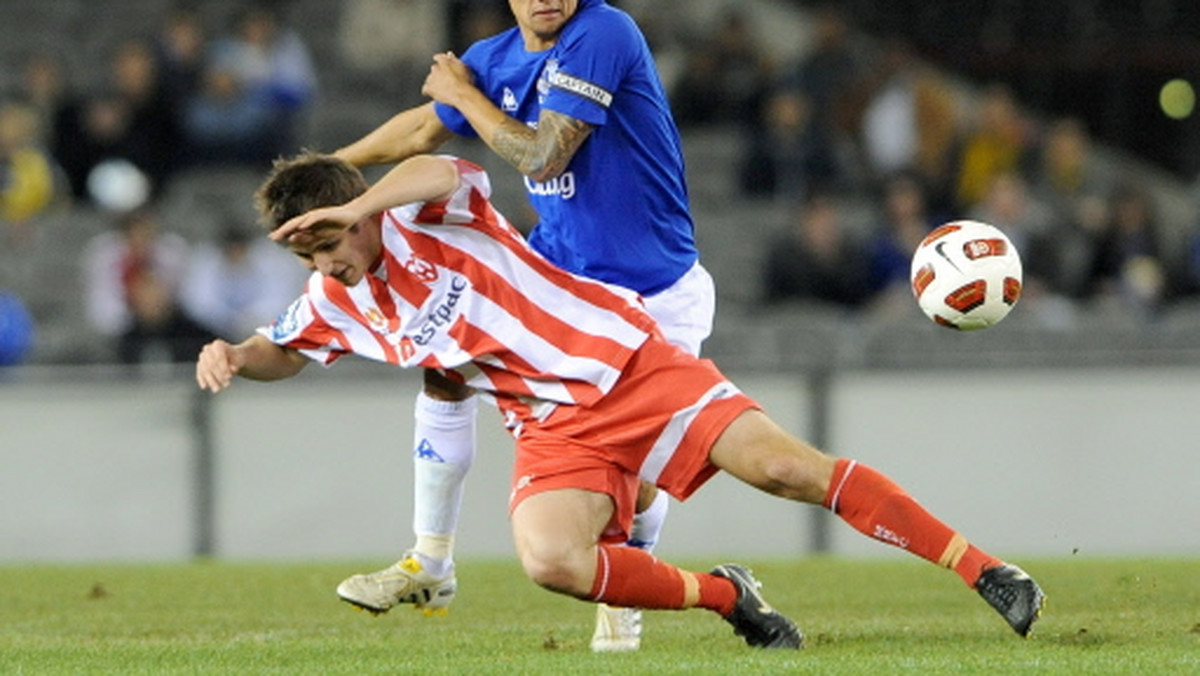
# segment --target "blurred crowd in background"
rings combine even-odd
[[[1003,77],[972,81],[949,64],[934,62],[901,32],[869,33],[844,3],[780,2],[663,2],[613,1],[636,16],[656,55],[687,150],[692,136],[716,133],[736,139],[727,174],[733,199],[746,205],[774,205],[779,222],[760,232],[752,286],[762,316],[797,303],[823,305],[870,319],[912,308],[908,263],[917,243],[937,224],[959,218],[983,220],[1003,228],[1024,256],[1026,305],[1046,326],[1068,328],[1078,312],[1116,312],[1148,325],[1200,294],[1200,223],[1162,208],[1163,186],[1179,186],[1180,179],[1140,158],[1115,155],[1096,139],[1084,115],[1040,110]],[[235,339],[270,321],[297,293],[307,272],[259,234],[243,204],[219,214],[204,232],[178,232],[158,208],[176,176],[186,172],[265,171],[272,159],[330,137],[313,110],[346,103],[355,83],[377,80],[383,93],[408,86],[408,100],[385,101],[394,112],[414,103],[431,53],[455,49],[511,26],[507,3],[464,0],[281,0],[249,3],[183,3],[153,2],[155,22],[126,29],[101,55],[104,77],[80,80],[54,49],[4,54],[9,75],[0,94],[0,248],[0,365],[63,358],[37,349],[38,304],[29,294],[78,293],[88,360],[135,364],[150,361],[188,362],[212,335]],[[86,213],[104,219],[103,232],[83,232],[78,243],[36,241],[47,221],[75,219]],[[804,32],[787,50],[768,35],[758,6],[769,7]],[[48,272],[27,261],[48,250],[79,257]],[[319,13],[292,11],[315,3],[326,10],[323,24],[308,20]],[[716,270],[721,252],[702,249],[702,258]],[[353,131],[360,134],[386,118],[379,115]],[[704,20],[681,20],[687,6]]]

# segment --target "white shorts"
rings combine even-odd
[[[648,313],[656,319],[667,341],[682,348],[692,354],[699,355],[702,342],[711,334],[715,316],[715,283],[706,269],[698,261],[676,282],[659,293],[643,298]]]

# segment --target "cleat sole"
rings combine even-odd
[[[1028,638],[1033,632],[1034,625],[1041,619],[1044,610],[1047,602],[1047,597],[1043,596],[1040,604],[1036,612],[1035,612],[1033,620],[1031,620],[1030,625],[1025,634],[1022,635],[1022,638]]]
[[[373,616],[378,616],[387,612],[387,609],[379,609],[363,605],[349,599],[342,597],[338,598],[349,605],[351,609],[357,612],[365,612],[369,613]]]

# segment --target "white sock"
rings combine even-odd
[[[426,534],[418,534],[412,552],[426,572],[436,577],[441,577],[453,570],[452,552],[455,536],[451,534],[438,535]]]
[[[669,501],[667,493],[663,490],[659,490],[654,500],[646,510],[634,515],[630,537],[626,544],[650,552],[657,542],[664,524],[669,507]]]
[[[462,401],[437,401],[422,392],[416,398],[413,459],[414,467],[414,499],[413,530],[417,538],[414,550],[423,556],[423,561],[435,567],[442,561],[448,565],[453,553],[453,540],[458,524],[465,480],[475,455],[475,441],[477,400],[474,396]]]

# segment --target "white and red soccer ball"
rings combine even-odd
[[[996,227],[979,221],[960,220],[947,223],[930,232],[916,249],[911,264],[911,281],[913,293],[922,311],[939,325],[960,330],[975,330],[993,326],[1007,316],[1020,297],[1023,277],[1021,261],[1018,252],[1006,235]]]

